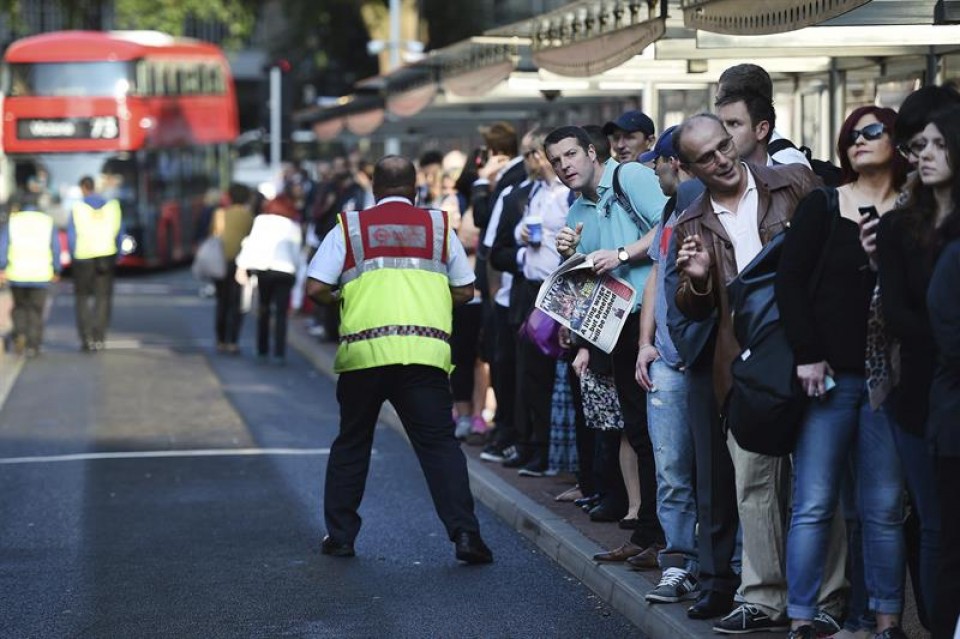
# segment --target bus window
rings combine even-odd
[[[179,94],[179,86],[177,68],[176,64],[172,63],[168,63],[164,65],[165,69],[164,78],[165,76],[164,95],[169,96],[175,96]]]
[[[200,67],[195,63],[184,63],[183,70],[183,81],[182,90],[185,95],[195,95],[201,93],[200,86]]]
[[[11,76],[10,97],[34,96],[99,97],[127,95],[134,80],[134,66],[132,62],[59,62],[57,63],[17,63],[8,65]]]
[[[153,74],[150,63],[145,60],[139,60],[136,64],[136,94],[142,96],[149,96],[153,94]]]

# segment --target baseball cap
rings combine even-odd
[[[674,131],[678,125],[674,125],[665,130],[657,140],[654,148],[642,154],[638,157],[638,161],[642,163],[647,163],[661,157],[669,158],[670,157],[676,157],[676,153],[673,144],[672,136]]]
[[[641,131],[648,135],[653,135],[655,131],[654,123],[649,117],[640,111],[636,110],[626,111],[615,120],[608,122],[604,125],[602,131],[604,135],[611,135],[614,129],[620,129],[629,133]]]

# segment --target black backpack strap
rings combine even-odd
[[[641,236],[647,233],[651,227],[640,218],[622,187],[619,178],[619,172],[623,165],[619,163],[615,168],[613,176],[612,183],[615,198],[619,204],[629,216],[640,232]]]
[[[779,138],[770,142],[767,149],[768,155],[774,155],[786,149],[792,148],[796,149],[797,148],[789,139],[783,138]]]

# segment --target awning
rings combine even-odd
[[[330,120],[320,121],[313,124],[312,129],[314,133],[319,141],[329,141],[334,139],[339,135],[343,128],[345,123],[343,118],[335,118]]]
[[[387,97],[387,110],[392,114],[401,117],[410,117],[414,115],[431,104],[437,93],[437,86],[435,82],[431,82],[421,86],[391,94]]]
[[[666,5],[662,4],[659,15],[654,7],[657,3],[639,2],[635,0],[614,0],[610,2],[599,2],[595,0],[579,0],[537,17],[488,31],[486,35],[501,36],[521,36],[530,38],[533,63],[538,67],[554,73],[575,77],[585,77],[595,75],[616,67],[638,54],[665,34],[666,16]]]
[[[871,0],[681,0],[685,25],[689,28],[731,35],[756,35],[782,33],[814,25],[839,16],[868,3]]]
[[[352,133],[359,136],[367,136],[374,132],[384,122],[385,116],[385,110],[381,108],[350,114],[345,117],[346,128]]]

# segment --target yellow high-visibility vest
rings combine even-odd
[[[452,300],[447,272],[447,216],[442,211],[428,211],[401,204],[389,203],[366,211],[341,214],[337,231],[344,233],[347,255],[344,271],[341,275],[342,307],[339,345],[334,366],[336,373],[392,365],[423,365],[437,367],[448,373],[452,370],[449,340],[452,327]]]
[[[55,275],[51,245],[54,228],[53,219],[47,214],[36,211],[20,211],[10,215],[8,224],[9,242],[6,273],[7,278],[13,283],[38,283],[51,281]]]
[[[83,201],[73,207],[73,220],[76,237],[73,259],[89,259],[106,256],[111,256],[117,253],[116,239],[121,227],[121,208],[118,201],[113,198],[97,210]]]

